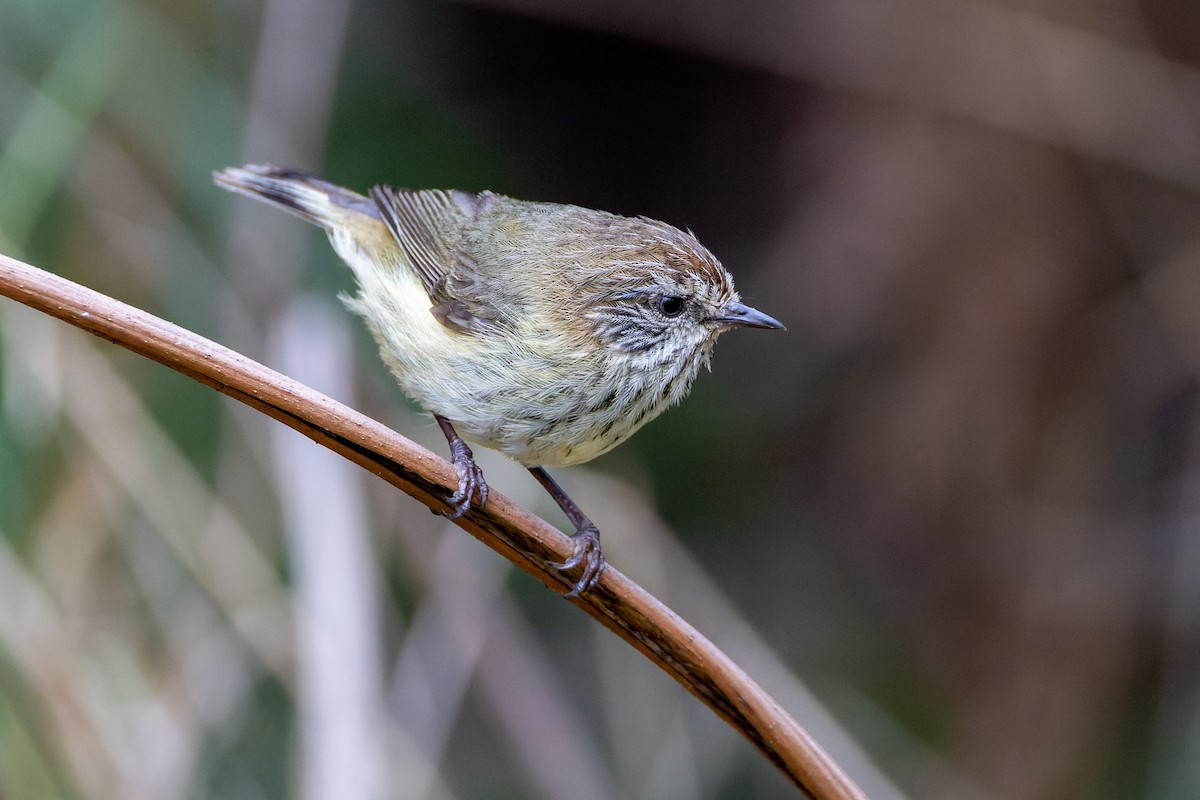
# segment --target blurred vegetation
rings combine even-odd
[[[213,188],[212,169],[263,160],[316,170],[334,182],[491,190],[660,218],[691,229],[727,263],[750,302],[788,323],[789,333],[727,335],[692,397],[608,457],[557,474],[602,528],[610,561],[670,603],[762,681],[877,798],[1191,798],[1200,779],[1198,446],[1200,307],[1200,19],[1186,0],[1023,2],[635,0],[289,1],[9,0],[0,6],[0,249],[175,321],[295,376],[443,453],[440,435],[394,387],[362,328],[336,301],[352,282],[314,230]],[[781,797],[791,788],[756,752],[637,655],[439,518],[204,387],[9,302],[0,304],[0,798]],[[522,470],[484,454],[491,485],[554,521],[561,518]]]

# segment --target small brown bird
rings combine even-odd
[[[582,463],[610,450],[656,416],[685,397],[701,366],[709,366],[715,338],[730,327],[785,328],[777,320],[741,303],[726,269],[690,234],[647,217],[629,218],[569,205],[521,201],[489,192],[371,188],[369,198],[307,175],[270,166],[253,165],[216,172],[213,180],[220,186],[279,207],[325,229],[336,251],[355,273],[360,293],[344,302],[365,319],[402,390],[434,415],[447,439],[459,478],[457,490],[448,500],[451,519],[487,502],[488,487],[464,439],[501,451],[530,470],[576,527],[574,554],[558,569],[583,568],[569,595],[578,595],[595,585],[605,567],[596,527],[543,468]]]

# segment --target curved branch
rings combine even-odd
[[[274,418],[372,472],[434,510],[442,512],[458,481],[449,463],[376,422],[229,349],[117,300],[0,254],[0,293],[179,371]],[[633,646],[716,712],[760,750],[798,786],[819,800],[865,800],[866,796],[805,731],[731,659],[658,600],[610,566],[593,589],[571,601]],[[559,571],[548,564],[565,561],[573,550],[568,536],[494,491],[484,510],[473,510],[455,523],[560,595],[570,588]]]

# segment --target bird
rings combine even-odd
[[[377,185],[363,195],[300,171],[268,165],[246,165],[213,172],[216,185],[277,207],[323,229],[336,252],[355,274],[358,292],[341,300],[364,319],[401,390],[432,415],[446,438],[458,480],[456,490],[446,500],[448,518],[456,518],[486,504],[489,488],[468,441],[499,451],[528,469],[575,527],[572,554],[566,561],[549,565],[562,572],[570,597],[592,590],[606,568],[597,527],[545,469],[583,463],[612,449],[687,394],[702,367],[710,369],[714,343],[722,332],[735,328],[785,329],[781,322],[743,303],[726,268],[689,232],[647,217],[628,217],[567,204],[525,201],[488,191],[414,190]]]

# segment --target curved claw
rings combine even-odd
[[[583,564],[583,570],[579,579],[565,597],[577,597],[593,588],[598,581],[606,566],[599,540],[599,531],[593,526],[588,526],[580,529],[573,538],[574,548],[572,555],[565,562],[549,564],[560,571],[569,571]]]
[[[446,500],[452,511],[446,514],[446,518],[452,520],[460,517],[474,506],[480,508],[486,503],[489,489],[481,470],[473,460],[469,450],[465,448],[467,453],[463,456],[456,452],[452,462],[458,475],[458,489]]]
[[[472,450],[458,435],[449,421],[439,416],[434,415],[446,436],[451,449],[451,461],[457,473],[458,479],[457,489],[446,501],[452,510],[444,515],[449,519],[457,519],[470,510],[472,505],[482,508],[487,501],[488,487],[481,470],[475,462]]]

